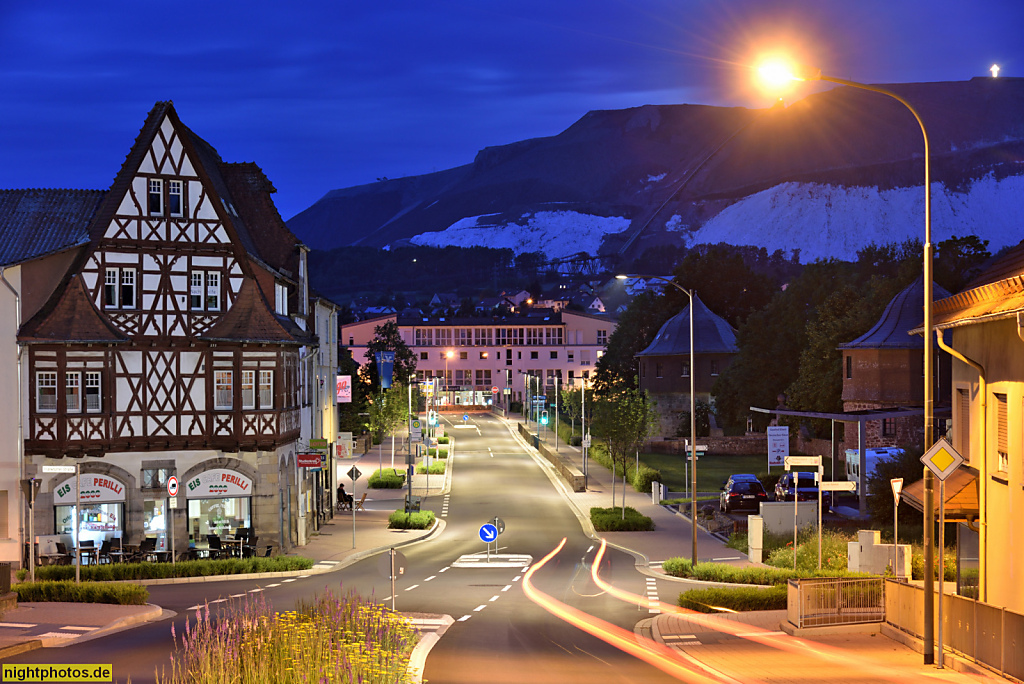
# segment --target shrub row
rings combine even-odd
[[[405,473],[397,469],[389,468],[385,468],[374,472],[369,478],[368,483],[368,487],[376,489],[399,489],[403,487],[405,482]]]
[[[296,556],[279,556],[270,558],[257,557],[241,559],[199,560],[170,563],[114,563],[82,566],[80,574],[82,581],[95,581],[135,580],[274,572],[306,570],[313,566],[312,559]],[[44,582],[74,580],[75,566],[50,565],[36,568],[36,579]],[[18,571],[18,579],[23,579],[27,572],[23,569]]]
[[[787,607],[787,587],[783,585],[776,585],[766,588],[745,587],[696,589],[681,593],[678,600],[679,607],[704,613],[715,613],[722,609],[734,611],[783,610]]]
[[[434,525],[435,519],[435,515],[433,511],[423,511],[407,513],[402,510],[397,510],[390,515],[388,527],[391,529],[428,529]]]
[[[446,435],[443,436],[441,436],[437,437],[437,440],[438,444],[449,444],[451,438]]]
[[[438,458],[443,459],[447,459],[449,451],[447,448],[428,448],[428,454],[429,456]]]
[[[774,585],[783,584],[790,579],[816,577],[847,577],[868,576],[861,573],[852,573],[845,570],[840,571],[824,569],[820,571],[814,570],[796,570],[782,568],[755,566],[738,567],[717,563],[705,562],[692,566],[688,559],[676,557],[665,561],[662,567],[666,574],[678,577],[683,577],[712,582],[763,585]]]
[[[42,581],[14,584],[11,589],[18,594],[18,600],[22,602],[72,602],[101,603],[127,605],[145,605],[148,601],[149,593],[145,586],[134,584],[105,584],[93,582],[84,582],[78,585],[73,581]]]
[[[654,524],[651,518],[640,513],[632,507],[626,507],[624,518],[622,507],[605,508],[593,507],[590,511],[591,521],[596,531],[654,531]]]

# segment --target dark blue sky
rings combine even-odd
[[[1001,64],[1003,76],[1024,76],[1024,3],[1019,0],[827,0],[778,2],[771,0],[631,0],[443,0],[354,3],[344,0],[300,2],[208,0],[204,2],[0,2],[0,188],[49,187],[108,188],[152,104],[158,100],[173,99],[183,121],[216,147],[226,161],[256,161],[276,185],[279,211],[287,220],[332,189],[447,168],[470,162],[479,148],[559,133],[589,110],[623,108],[655,103],[691,103],[762,107],[771,99],[751,89],[744,67],[760,49],[794,45],[808,62],[835,76],[874,83],[958,80],[985,75],[993,62]]]

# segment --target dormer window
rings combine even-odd
[[[152,216],[162,215],[163,180],[159,179],[149,179],[148,184],[148,214]]]
[[[281,315],[288,315],[288,288],[286,285],[279,283],[275,283],[275,312]]]

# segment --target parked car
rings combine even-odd
[[[798,472],[796,495],[798,501],[818,501],[818,485],[816,481],[816,474],[811,472]],[[794,472],[787,472],[779,478],[775,488],[775,501],[794,501]],[[822,492],[822,509],[828,509],[831,502],[831,492]]]
[[[748,509],[759,510],[760,503],[768,500],[768,496],[759,480],[755,479],[733,479],[737,476],[731,476],[720,495],[720,510],[727,513],[740,509]]]

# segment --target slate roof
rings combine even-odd
[[[234,204],[252,244],[251,252],[267,265],[293,280],[297,280],[300,241],[286,226],[271,198],[276,189],[257,164],[249,163],[220,163],[219,169],[233,200]]]
[[[267,343],[276,344],[305,344],[304,340],[300,341],[285,326],[298,330],[293,324],[287,323],[280,317],[273,313],[263,300],[255,281],[250,278],[245,278],[235,301],[227,312],[199,338],[206,341]]]
[[[910,331],[921,326],[923,320],[924,286],[923,274],[894,297],[888,304],[879,320],[864,334],[851,342],[839,345],[838,349],[923,349],[924,344],[923,336],[911,335]],[[950,293],[939,285],[933,283],[933,302],[950,296]]]
[[[89,239],[88,226],[105,194],[104,191],[57,189],[22,189],[18,190],[0,190],[0,266],[9,266],[86,244]]]
[[[29,343],[66,342],[89,343],[113,343],[128,342],[127,338],[111,324],[92,302],[80,275],[76,274],[70,278],[68,287],[61,291],[52,307],[34,317],[21,328],[18,337],[19,341]]]
[[[693,296],[694,317],[694,334],[695,338],[694,353],[738,353],[734,329],[722,318],[710,311],[697,295]],[[669,319],[661,328],[649,346],[635,356],[653,356],[686,355],[690,354],[690,304],[683,311]]]

